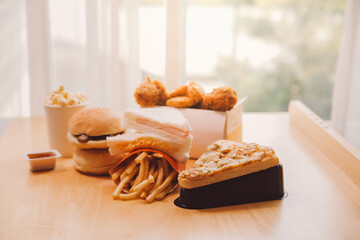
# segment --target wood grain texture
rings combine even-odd
[[[360,151],[353,146],[339,134],[331,128],[319,117],[300,101],[292,101],[289,105],[290,121],[302,132],[331,160],[346,173],[351,180],[360,187]]]
[[[0,141],[0,239],[360,239],[360,189],[345,173],[298,128],[291,124],[288,113],[270,114],[244,114],[244,141],[273,146],[284,166],[285,188],[289,195],[287,199],[204,210],[185,210],[175,206],[172,201],[178,196],[178,192],[169,195],[161,202],[157,201],[149,204],[141,200],[126,201],[112,200],[111,195],[115,187],[110,178],[86,176],[77,172],[72,165],[72,159],[59,159],[55,170],[46,172],[32,173],[22,154],[30,152],[48,149],[46,134],[45,120],[41,118],[13,119]]]

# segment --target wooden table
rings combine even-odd
[[[202,210],[187,210],[176,207],[173,203],[179,192],[171,194],[162,201],[149,204],[141,200],[124,201],[112,200],[111,194],[116,187],[110,178],[86,176],[75,171],[71,159],[59,159],[54,171],[33,173],[29,170],[29,166],[24,157],[24,153],[48,149],[45,122],[43,118],[25,118],[12,120],[0,141],[0,239],[127,239],[131,238],[150,239],[360,239],[360,179],[359,170],[360,154],[340,138],[334,136],[338,145],[331,145],[331,149],[338,148],[338,151],[350,150],[352,157],[346,157],[347,161],[344,167],[341,159],[335,160],[328,155],[329,149],[318,144],[328,140],[316,130],[328,131],[329,130],[297,105],[288,113],[249,113],[244,115],[244,140],[273,146],[284,167],[284,181],[288,197],[283,200],[265,202]]]

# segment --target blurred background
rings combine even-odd
[[[192,81],[200,82],[208,93],[215,87],[227,85],[233,87],[240,98],[248,96],[244,109],[249,112],[264,112],[287,111],[289,100],[300,99],[324,120],[332,120],[333,124],[344,135],[352,129],[359,128],[360,107],[355,98],[340,103],[357,86],[357,92],[351,94],[358,96],[359,84],[342,83],[339,79],[354,79],[344,73],[353,72],[344,66],[356,66],[347,62],[356,50],[359,42],[344,38],[346,31],[351,38],[359,29],[359,2],[352,0],[248,0],[189,0],[185,1],[139,0],[0,0],[0,118],[35,116],[43,116],[42,102],[50,92],[62,84],[67,90],[85,92],[92,105],[110,106],[122,109],[136,105],[132,93],[146,76],[163,81],[170,90],[179,85]],[[347,105],[356,110],[356,122],[352,122],[351,128],[345,130],[344,117],[347,113],[341,112]],[[345,29],[346,17],[349,29]]]
[[[239,97],[249,96],[245,106],[245,111],[286,111],[290,99],[300,99],[324,119],[330,119],[331,100],[336,61],[343,28],[345,0],[333,0],[296,1],[292,0],[188,0],[185,15],[184,51],[185,55],[185,76],[181,81],[198,81],[209,91],[216,86],[229,85],[237,90]],[[49,0],[48,4],[49,22],[49,31],[51,46],[52,77],[57,79],[50,84],[50,89],[55,89],[60,83],[73,90],[87,92],[81,81],[87,77],[87,36],[86,29],[88,9],[85,0],[76,1],[68,0]],[[1,78],[0,95],[0,117],[30,116],[29,85],[27,67],[25,2],[20,0],[13,1],[1,1],[0,13],[1,49],[2,55],[0,65]],[[146,75],[162,80],[165,72],[166,18],[165,2],[160,0],[141,0],[139,4],[139,61],[143,79]]]
[[[185,43],[185,72],[187,81],[200,81],[209,91],[214,87],[225,85],[233,86],[240,97],[249,96],[245,105],[245,111],[257,112],[280,111],[287,111],[288,104],[291,99],[300,99],[325,120],[330,118],[332,89],[336,63],[343,26],[345,1],[321,0],[310,1],[278,0],[247,0],[243,1],[229,0],[188,0],[186,12]],[[155,1],[147,0],[142,2],[140,17],[140,50],[142,71],[159,79],[163,76],[164,68],[164,50],[159,51],[164,45],[164,28],[156,29],[162,35],[153,35],[151,26],[156,22],[161,26],[162,20],[162,1]],[[149,47],[148,37],[155,48]]]

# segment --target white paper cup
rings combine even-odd
[[[74,148],[67,139],[68,123],[73,114],[78,111],[86,107],[88,103],[83,103],[85,104],[70,106],[62,106],[50,105],[44,104],[46,119],[48,135],[49,144],[51,149],[55,149],[59,151],[62,157],[72,157]]]

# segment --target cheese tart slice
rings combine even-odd
[[[189,189],[195,188],[208,185],[263,170],[273,167],[279,164],[279,159],[272,148],[267,146],[262,146],[255,143],[243,143],[226,140],[218,140],[208,147],[206,152],[202,154],[190,169],[181,172],[178,177],[179,184],[182,188]]]

